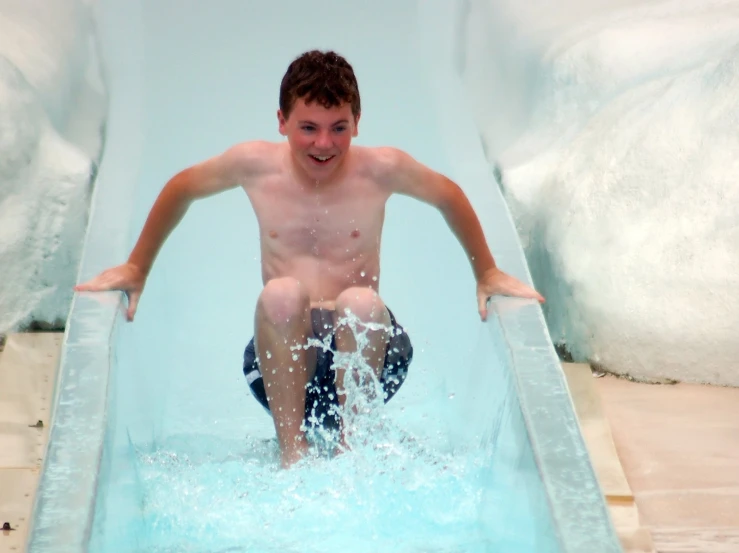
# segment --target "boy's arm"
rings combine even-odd
[[[248,179],[255,165],[259,162],[258,155],[261,145],[257,143],[244,143],[230,148],[221,154],[206,160],[179,172],[166,183],[156,200],[150,212],[137,242],[127,261],[142,271],[147,276],[159,251],[169,235],[183,218],[192,202],[238,186]]]
[[[167,182],[158,196],[148,216],[139,238],[126,263],[106,270],[89,281],[75,286],[75,291],[94,291],[123,290],[128,298],[127,319],[133,319],[144,285],[156,257],[167,238],[184,216],[193,201],[245,184],[260,171],[267,157],[266,146],[262,143],[245,143],[230,148],[223,153],[179,172]]]
[[[464,249],[471,264],[477,284],[478,308],[481,318],[485,321],[487,314],[487,299],[493,295],[510,295],[536,299],[542,303],[545,299],[530,287],[498,269],[493,256],[486,241],[479,219],[464,192],[454,181],[420,163],[406,153],[393,148],[384,148],[380,152],[383,181],[388,187],[390,192],[409,196],[434,206],[441,212],[450,228]]]
[[[443,215],[447,223],[463,247],[471,264],[475,277],[478,281],[489,271],[496,268],[496,264],[488,246],[478,218],[465,194],[455,182],[415,160],[407,153],[391,148],[387,148],[380,154],[384,158],[382,164],[385,168],[386,180],[391,192],[409,196],[436,207]]]

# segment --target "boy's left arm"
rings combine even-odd
[[[471,264],[477,284],[478,310],[482,320],[487,319],[487,300],[496,294],[534,299],[544,303],[544,298],[535,290],[522,282],[498,269],[488,246],[479,220],[467,197],[455,182],[420,163],[404,152],[389,147],[381,151],[384,181],[392,193],[398,193],[412,197],[438,208],[448,225],[463,247]]]

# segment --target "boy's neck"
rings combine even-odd
[[[290,151],[291,172],[301,186],[311,189],[326,188],[339,184],[343,180],[346,175],[348,165],[352,157],[352,153],[353,148],[351,148],[345,153],[332,173],[325,177],[314,177],[308,174],[296,158],[294,153]]]

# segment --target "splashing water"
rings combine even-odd
[[[329,410],[329,416],[336,416],[345,432],[345,441],[341,445],[338,429],[325,425],[315,417],[315,408],[308,421],[311,426],[306,428],[308,437],[321,450],[325,451],[337,447],[341,450],[371,447],[382,434],[386,418],[384,406],[387,395],[384,391],[380,380],[362,353],[368,350],[370,346],[369,332],[383,331],[389,334],[395,330],[380,323],[363,323],[347,309],[345,316],[339,318],[336,324],[337,330],[342,327],[348,327],[354,336],[356,347],[354,351],[344,352],[331,349],[331,333],[322,339],[310,338],[304,347],[316,347],[332,353],[334,361],[331,371],[335,374],[338,394],[344,398],[344,407],[337,405]],[[339,384],[337,372],[340,368],[345,371],[343,385]]]
[[[324,552],[342,548],[355,552],[423,552],[446,551],[476,553],[491,550],[490,533],[484,521],[492,506],[505,503],[505,509],[516,509],[515,494],[498,486],[491,495],[491,449],[471,446],[466,450],[439,447],[439,441],[413,435],[387,414],[381,383],[360,353],[369,345],[368,331],[384,329],[383,325],[363,324],[350,316],[338,323],[347,325],[354,334],[358,350],[346,353],[334,352],[335,366],[346,367],[346,403],[338,414],[345,429],[347,448],[335,455],[338,433],[320,427],[311,431],[312,454],[287,470],[280,468],[277,440],[225,440],[211,436],[173,436],[144,450],[131,444],[131,456],[137,473],[141,519],[136,532],[125,532],[138,537],[130,549],[151,552],[211,553],[216,551],[283,552]],[[330,335],[324,340],[311,339],[304,347],[330,348]]]
[[[351,451],[329,460],[321,457],[303,460],[290,470],[278,469],[278,449],[275,442],[253,442],[243,445],[240,452],[220,457],[214,454],[194,451],[182,443],[169,443],[152,453],[138,455],[139,473],[143,491],[142,511],[144,529],[140,546],[150,551],[211,552],[229,548],[253,552],[300,551],[324,551],[336,547],[348,547],[354,551],[477,551],[481,541],[478,527],[481,472],[485,464],[482,458],[457,459],[432,453],[409,438],[373,450]]]

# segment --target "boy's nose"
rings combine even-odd
[[[315,143],[316,147],[328,149],[328,148],[332,147],[332,143],[331,138],[328,132],[323,132],[318,134],[316,138]]]

